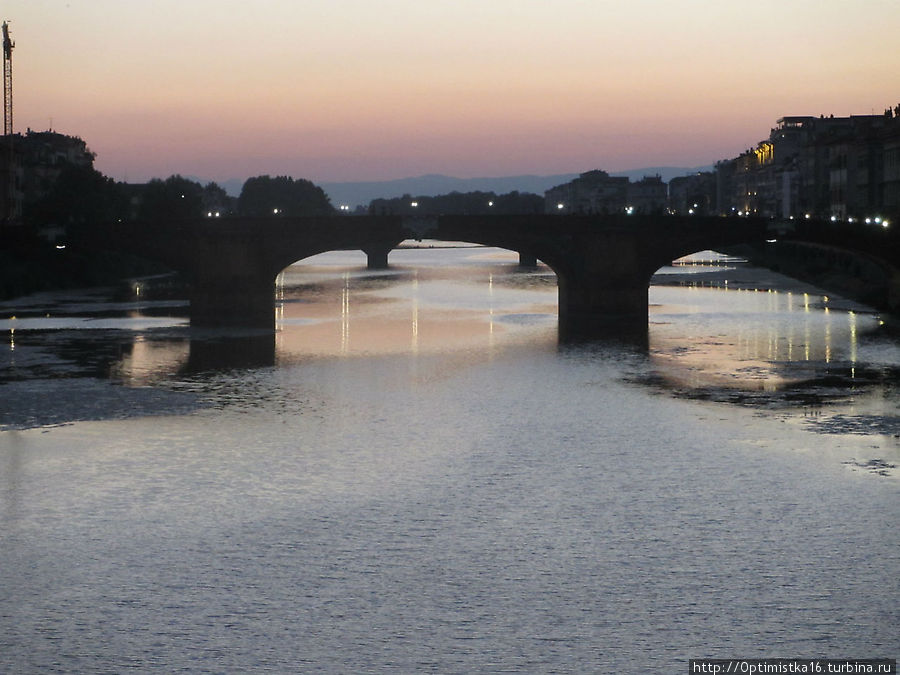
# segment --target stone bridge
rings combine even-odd
[[[772,222],[764,219],[744,218],[656,216],[536,215],[486,216],[344,216],[301,218],[250,218],[200,219],[163,225],[121,224],[104,228],[96,245],[126,250],[158,260],[182,273],[190,283],[191,322],[200,326],[242,326],[274,330],[274,280],[291,263],[330,250],[358,249],[368,253],[370,267],[386,266],[388,253],[406,238],[469,242],[518,251],[524,258],[539,259],[553,269],[558,279],[560,335],[566,337],[591,336],[647,327],[649,283],[656,270],[677,258],[700,250],[717,249],[738,244],[761,244],[771,235]]]

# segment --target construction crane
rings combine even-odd
[[[19,214],[16,204],[16,174],[13,129],[12,74],[12,51],[15,43],[10,39],[8,22],[4,21],[2,25],[3,57],[3,89],[4,111],[4,136],[6,148],[6,155],[4,159],[6,184],[5,207],[3,215],[3,222],[8,225],[15,223],[19,220]]]
[[[13,110],[12,87],[12,53],[15,43],[10,39],[8,22],[4,21],[2,25],[3,55],[3,86],[4,108],[4,135],[9,135],[13,134]]]

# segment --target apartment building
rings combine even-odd
[[[792,116],[780,118],[767,139],[733,159],[721,161],[716,166],[718,211],[724,214],[747,214],[785,218],[809,215],[845,219],[870,217],[885,213],[897,213],[900,208],[900,105],[894,110],[886,110],[884,114],[843,117]]]

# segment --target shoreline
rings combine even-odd
[[[782,292],[815,295],[823,297],[831,308],[886,316],[886,313],[871,306],[822,287],[752,263],[736,262],[723,267],[687,273],[681,272],[657,272],[651,279],[651,285],[664,286],[699,286],[713,288],[744,290],[769,290]]]

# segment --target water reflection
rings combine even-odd
[[[341,345],[340,350],[342,354],[347,354],[349,350],[350,332],[350,273],[346,271],[343,275],[343,286],[341,290]]]
[[[205,339],[194,339],[190,341],[187,361],[180,370],[183,373],[197,373],[237,369],[250,369],[274,366],[275,360],[275,337],[272,333],[248,336],[228,337],[213,340]]]
[[[130,386],[146,386],[156,384],[161,380],[181,375],[220,371],[269,367],[275,364],[275,336],[270,333],[254,334],[249,335],[223,332],[212,335],[189,332],[186,336],[179,338],[141,334],[133,336],[132,341],[121,345],[118,357],[110,367],[111,378]]]
[[[130,386],[146,386],[154,383],[162,376],[166,376],[181,370],[189,358],[190,342],[179,339],[154,339],[144,334],[133,335],[132,343],[121,345],[118,359],[110,367],[111,377]]]
[[[850,309],[834,309],[826,295],[817,303],[811,294],[777,290],[705,288],[699,286],[686,289],[675,287],[654,288],[650,296],[662,302],[651,315],[651,359],[658,374],[674,386],[705,390],[717,387],[749,391],[778,392],[820,381],[852,383],[858,376],[860,340],[878,330],[881,323],[876,316]],[[872,374],[867,371],[867,382]]]
[[[413,297],[412,312],[412,328],[411,349],[414,354],[418,354],[418,346],[419,319],[418,312],[419,314],[418,273],[417,269],[414,273],[412,284]]]
[[[730,260],[728,265],[692,265],[686,275],[679,266],[662,271],[650,292],[649,322],[610,325],[605,335],[593,330],[589,339],[558,331],[556,276],[546,266],[523,272],[513,253],[492,249],[460,248],[394,251],[391,270],[372,272],[345,252],[333,252],[290,267],[277,277],[275,293],[276,335],[207,334],[187,326],[184,303],[96,303],[69,304],[80,313],[45,312],[46,307],[21,308],[22,318],[5,320],[9,349],[3,350],[7,377],[25,378],[82,375],[108,378],[133,386],[145,386],[169,377],[220,370],[259,368],[311,358],[348,358],[403,354],[416,356],[460,352],[473,362],[510,346],[555,349],[561,344],[595,343],[646,355],[655,374],[677,387],[717,387],[772,392],[838,372],[857,378],[860,342],[880,326],[874,315],[853,309],[799,287],[772,288],[771,273],[749,270]],[[27,356],[29,346],[52,352],[56,360]]]
[[[449,251],[395,251],[398,259],[387,272],[373,272],[365,268],[322,264],[329,256],[293,266],[284,271],[283,299],[277,311],[277,347],[280,358],[295,358],[300,355],[323,357],[405,353],[418,354],[460,349],[493,349],[499,340],[518,341],[537,332],[552,340],[555,336],[556,312],[556,287],[539,280],[553,273],[545,268],[531,279],[514,271],[519,268],[514,262],[496,265],[490,250],[486,259],[485,249],[458,249]],[[457,257],[462,264],[404,265],[429,254],[440,262],[442,256]],[[473,256],[481,261],[478,267],[462,262]]]

